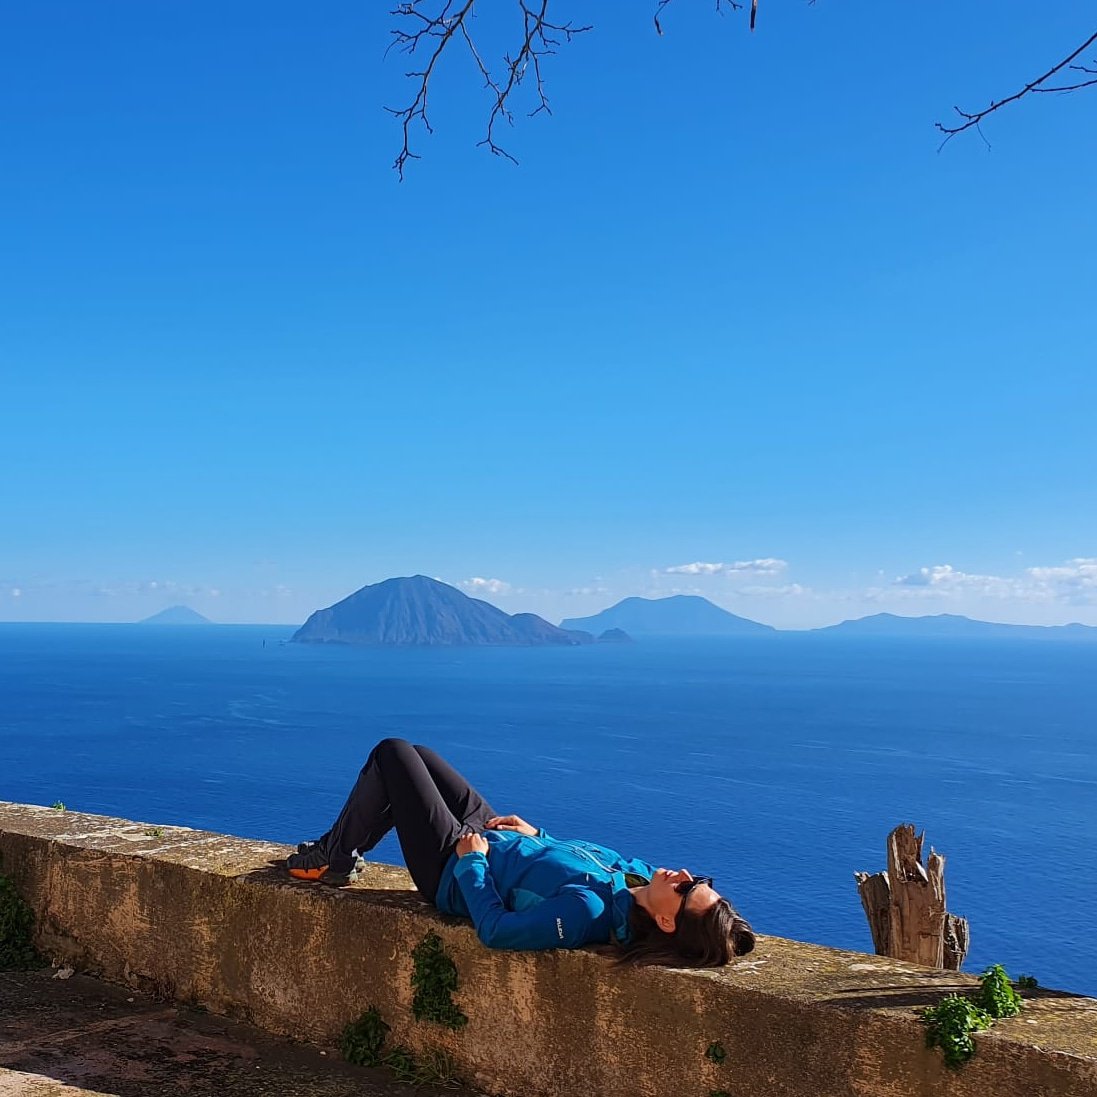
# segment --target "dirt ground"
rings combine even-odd
[[[273,1039],[252,1027],[195,1010],[181,1009],[81,975],[59,980],[50,969],[29,973],[0,972],[0,1097],[222,1097],[475,1097],[470,1090],[415,1087],[397,1082],[385,1071],[360,1068],[341,1061],[335,1051]]]

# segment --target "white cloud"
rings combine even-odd
[[[114,582],[92,584],[91,593],[99,596],[111,598],[156,595],[167,595],[171,597],[198,598],[211,595],[216,596],[221,592],[201,585],[180,583],[172,579],[125,580]],[[88,586],[83,580],[64,585],[77,589]]]
[[[792,583],[781,585],[755,585],[739,588],[739,594],[748,597],[797,597],[809,595],[813,592],[809,588],[797,583]]]
[[[911,597],[971,594],[1002,598],[1016,596],[1020,593],[1015,580],[997,576],[963,572],[948,564],[941,564],[921,568],[917,571],[893,580],[892,587],[905,588],[904,593]]]
[[[695,562],[663,568],[663,574],[706,575],[747,576],[776,576],[788,568],[787,561],[775,558],[761,558],[752,560],[728,563],[720,562]]]
[[[608,587],[601,586],[584,586],[566,590],[562,593],[566,597],[604,595],[611,593]]]
[[[1064,565],[1048,567],[1032,567],[1025,569],[1025,574],[1036,590],[1057,600],[1073,603],[1097,602],[1097,558],[1074,558]]]
[[[1001,576],[962,572],[947,563],[920,568],[915,572],[896,578],[892,583],[893,593],[906,597],[946,597],[977,596],[1031,602],[1057,602],[1077,604],[1097,603],[1097,558],[1075,558],[1062,565],[1029,567],[1016,576]],[[882,591],[869,591],[869,597],[881,598]]]
[[[260,596],[264,598],[271,598],[282,599],[294,596],[296,592],[288,586],[283,584],[276,584],[271,587],[260,590]]]
[[[780,574],[788,568],[787,562],[781,559],[773,558],[762,558],[749,561],[739,561],[727,566],[727,574],[746,574],[762,576],[772,576]]]
[[[989,582],[1005,582],[997,577],[965,573],[954,568],[949,563],[927,567],[922,567],[916,572],[895,579],[893,585],[911,587],[935,587],[952,589],[984,585]]]
[[[509,582],[496,578],[472,577],[461,581],[460,587],[475,594],[506,595],[513,592],[513,588]]]

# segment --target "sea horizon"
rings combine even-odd
[[[996,620],[989,617],[974,617],[946,612],[926,614],[898,614],[891,611],[859,617],[841,618],[829,624],[797,627],[770,624],[755,617],[742,617],[745,622],[766,625],[770,632],[752,634],[751,639],[763,639],[772,633],[791,634],[818,633],[833,629],[838,625],[851,624],[877,617],[886,617],[904,621],[945,619],[965,621],[1020,630],[1033,630],[1029,637],[1041,630],[1060,630],[1073,629],[1086,631],[1053,637],[1071,642],[1097,640],[1097,625],[1075,620],[1052,623],[1038,623]],[[140,626],[146,628],[191,630],[212,627],[288,629],[296,632],[305,621],[284,622],[274,621],[216,621],[211,619],[201,622],[182,624],[153,622],[146,619],[128,620],[24,620],[0,619],[0,626]],[[716,633],[681,635],[673,633],[646,633],[632,638],[639,642],[651,639],[662,641],[701,641],[727,639],[727,634]],[[352,646],[396,646],[401,647],[428,646],[479,646],[475,645],[358,644]],[[910,639],[968,640],[965,636],[952,637],[935,634],[930,637],[909,636]],[[1000,633],[985,639],[1012,638]],[[549,622],[559,627],[569,618]]]

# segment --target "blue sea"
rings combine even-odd
[[[760,931],[846,948],[872,950],[852,873],[885,867],[885,836],[897,822],[914,822],[946,857],[949,909],[971,920],[970,971],[998,961],[1045,984],[1097,995],[1097,855],[1097,645],[1069,642],[857,640],[812,634],[555,649],[357,649],[288,645],[291,628],[0,624],[0,799],[46,804],[288,842],[315,836],[328,826],[373,742],[391,734],[430,744],[468,774],[499,811],[515,811],[559,836],[589,837],[661,864],[710,874]],[[372,856],[399,860],[391,837]]]

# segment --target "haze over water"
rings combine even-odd
[[[950,910],[968,917],[972,927],[971,971],[999,961],[1046,984],[1097,995],[1097,944],[1090,933],[1092,896],[1097,893],[1097,757],[1097,647],[1066,642],[871,641],[804,635],[555,649],[356,649],[283,645],[293,629],[274,626],[153,629],[124,625],[0,625],[0,799],[40,803],[291,842],[318,834],[336,811],[373,741],[390,734],[429,743],[467,772],[500,811],[516,811],[557,835],[593,838],[662,864],[709,873],[760,931],[865,951],[872,948],[852,872],[884,868],[886,834],[898,822],[913,821],[946,856]],[[399,860],[396,843],[388,838],[373,858]]]

